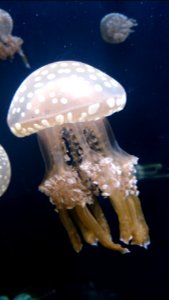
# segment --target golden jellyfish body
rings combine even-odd
[[[11,174],[11,167],[10,163],[9,158],[4,148],[0,145],[0,197],[4,194],[7,189],[10,182]]]
[[[2,9],[0,9],[0,59],[3,60],[13,58],[16,52],[17,53],[20,55],[25,65],[25,66],[29,68],[30,66],[26,57],[22,49],[23,40],[19,37],[14,36],[12,35],[13,25],[13,21],[9,13],[6,11]]]
[[[124,15],[119,13],[112,13],[105,15],[101,20],[100,25],[100,29],[101,35],[104,41],[105,41],[112,44],[118,44],[123,42],[127,39],[130,34],[130,33],[134,32],[133,27],[138,25],[136,21],[137,20],[135,20]]]
[[[61,220],[68,234],[73,247],[78,253],[81,249],[84,241],[94,246],[98,241],[105,247],[125,253],[128,249],[119,244],[113,242],[109,226],[99,202],[100,195],[105,200],[109,199],[118,217],[120,232],[120,241],[145,246],[149,243],[148,227],[144,218],[138,196],[137,183],[135,175],[135,166],[137,162],[137,157],[128,154],[119,147],[115,139],[109,124],[105,117],[123,109],[126,102],[126,94],[124,89],[117,81],[101,71],[89,65],[74,61],[60,61],[41,67],[26,78],[15,93],[9,109],[7,120],[11,130],[17,137],[23,137],[37,132],[40,147],[46,167],[46,174],[38,189],[47,195],[55,206]]]

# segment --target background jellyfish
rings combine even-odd
[[[163,178],[161,179],[168,178],[169,178],[169,168],[160,163],[152,163],[154,164],[137,165],[136,169],[137,171],[137,176],[138,180],[147,179],[158,179]]]
[[[30,294],[32,293],[25,292],[25,291],[14,296],[10,297],[6,295],[2,295],[0,296],[0,300],[33,300],[50,299],[54,299],[53,297],[57,296],[56,295],[56,291],[54,289],[50,289],[44,292],[44,293],[37,296]]]
[[[110,229],[101,207],[98,201],[98,197],[109,198],[118,217],[120,230],[120,239],[128,245],[129,242],[146,247],[149,242],[148,228],[143,215],[137,189],[135,173],[135,166],[137,162],[137,157],[128,154],[121,150],[116,141],[109,125],[104,117],[122,109],[126,101],[126,93],[122,86],[115,80],[104,73],[86,64],[72,61],[61,61],[44,66],[34,72],[26,78],[16,92],[9,109],[8,116],[8,124],[12,132],[20,138],[34,133],[38,134],[39,142],[46,168],[46,173],[39,189],[49,197],[52,204],[54,204],[62,222],[68,234],[74,249],[79,252],[83,246],[82,237],[88,243],[93,245],[99,242],[106,247],[124,253],[128,251],[119,244],[114,243],[111,236]],[[81,233],[77,231],[77,226]]]
[[[11,168],[9,159],[7,154],[3,147],[0,144],[0,196],[2,196],[4,194],[8,187],[10,181],[11,175]]]
[[[12,36],[13,25],[13,21],[9,13],[2,9],[0,9],[0,59],[3,60],[13,58],[16,52],[17,53],[20,55],[25,65],[25,66],[29,68],[30,66],[26,57],[21,47],[23,43],[23,41],[20,37]]]
[[[126,16],[122,14],[118,13],[112,13],[108,14],[101,19],[100,25],[100,29],[101,35],[104,41],[109,42],[107,43],[117,44],[125,41],[131,32],[133,32],[132,27],[136,26],[138,25],[136,21],[136,20],[129,18]]]

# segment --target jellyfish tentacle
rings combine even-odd
[[[66,209],[62,209],[60,210],[59,211],[59,216],[62,223],[67,232],[68,235],[71,243],[73,247],[76,252],[80,252],[83,246],[82,242],[81,241],[80,235],[79,235],[75,226],[69,215],[68,211]]]
[[[28,61],[27,57],[23,51],[23,49],[21,48],[17,51],[18,53],[21,57],[24,64],[27,68],[31,68],[31,67]]]
[[[121,252],[122,253],[126,253],[130,251],[126,248],[124,248],[119,244],[117,244],[113,242],[109,235],[106,234],[106,233],[99,224],[90,212],[88,208],[86,206],[84,207],[77,205],[75,208],[76,211],[79,216],[79,217],[86,226],[92,229],[96,236],[97,236],[100,243],[107,248],[117,251]]]
[[[143,246],[146,248],[149,243],[150,239],[149,234],[149,229],[145,220],[141,206],[140,200],[137,196],[133,195],[129,195],[126,200],[127,201],[129,205],[128,205],[133,223],[133,231],[132,235],[133,237],[131,243],[132,244]]]
[[[129,242],[132,238],[133,226],[130,213],[126,200],[123,196],[120,191],[116,190],[117,191],[113,191],[113,192],[109,197],[111,203],[117,215],[119,223],[120,235],[120,240],[127,244],[129,243]]]
[[[97,245],[98,241],[98,239],[91,229],[85,226],[79,217],[75,209],[71,209],[73,210],[70,210],[70,214],[72,215],[74,220],[75,220],[75,222],[78,226],[84,239],[88,244],[93,245]]]
[[[103,212],[101,207],[96,199],[95,199],[94,203],[89,206],[89,208],[91,211],[93,215],[102,228],[111,239],[111,234],[109,225]]]
[[[78,173],[80,178],[84,185],[86,185],[93,194],[93,200],[88,207],[89,207],[90,212],[91,210],[93,214],[97,221],[103,229],[110,240],[111,238],[110,229],[102,210],[97,201],[96,198],[95,194],[96,194],[97,187],[89,181],[89,177],[85,175],[87,174],[81,169],[80,168],[81,163],[83,160],[84,156],[87,157],[90,151],[90,149],[88,145],[85,141],[83,134],[86,129],[86,126],[81,125],[73,126],[73,125],[69,127],[71,128],[66,128],[65,132],[65,139],[68,141],[72,158],[75,165],[76,166],[74,166]],[[80,145],[83,145],[83,153],[80,147]],[[84,229],[83,227],[83,231],[83,232],[87,232]],[[87,233],[87,240],[89,236]],[[66,133],[67,130],[67,135]],[[85,152],[84,150],[85,147]],[[93,238],[92,241],[93,243]]]
[[[89,122],[85,127],[85,135],[86,142],[91,149],[90,156],[92,155],[93,164],[90,163],[88,159],[84,159],[80,167],[86,173],[92,178],[92,181],[97,183],[101,191],[103,196],[108,196],[113,207],[118,217],[120,230],[120,240],[128,244],[131,240],[134,226],[130,210],[129,205],[126,200],[126,196],[131,192],[137,195],[136,180],[134,173],[135,169],[134,168],[137,158],[126,153],[121,149],[115,141],[112,131],[108,123],[99,119],[96,126],[96,122]],[[113,141],[113,149],[111,143],[110,145],[110,140]],[[84,125],[78,125],[82,128]]]

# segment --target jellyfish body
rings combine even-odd
[[[1,9],[0,10],[0,26],[1,40],[3,40],[5,42],[6,37],[10,35],[11,35],[11,33],[13,29],[13,21],[10,15],[5,11]]]
[[[99,202],[99,198],[109,199],[118,217],[120,230],[120,239],[127,244],[131,241],[134,244],[145,246],[149,243],[148,227],[144,218],[138,196],[137,183],[135,175],[135,167],[138,159],[134,156],[128,154],[121,150],[116,141],[109,125],[104,117],[122,109],[126,102],[126,94],[124,88],[114,79],[97,69],[83,63],[71,61],[63,61],[50,64],[39,69],[26,78],[15,94],[8,113],[8,123],[11,130],[18,138],[37,132],[39,143],[46,167],[46,174],[38,189],[47,195],[58,213],[62,223],[66,229],[74,249],[79,253],[83,244],[82,239],[92,245],[99,242],[106,247],[123,253],[129,251],[119,244],[113,242],[107,221]]]
[[[25,66],[29,68],[30,66],[26,57],[22,49],[23,40],[20,37],[12,36],[13,25],[13,21],[11,17],[8,12],[7,12],[2,9],[0,9],[0,59],[3,60],[13,58],[16,52],[17,53],[20,55],[25,65]]]
[[[0,144],[0,197],[4,194],[8,187],[10,181],[11,175],[11,168],[9,159],[7,154],[3,147]]]
[[[138,25],[136,21],[136,20],[129,18],[126,16],[122,14],[118,13],[112,13],[108,14],[101,19],[100,26],[100,30],[103,40],[109,43],[116,44],[123,42],[126,40],[130,33],[134,31],[132,28]]]

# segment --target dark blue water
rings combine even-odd
[[[47,198],[37,190],[43,177],[44,167],[35,135],[21,139],[17,138],[11,134],[6,122],[7,111],[13,96],[20,83],[34,70],[46,64],[60,60],[75,60],[90,64],[100,69],[116,79],[125,87],[128,96],[126,109],[108,118],[120,145],[126,151],[139,157],[140,164],[161,163],[168,171],[169,163],[169,143],[168,139],[169,129],[168,119],[169,109],[169,41],[168,37],[169,27],[169,2],[164,1],[10,1],[0,1],[0,7],[10,13],[14,21],[14,27],[13,34],[24,39],[23,47],[32,69],[26,69],[18,55],[11,61],[0,61],[0,142],[8,153],[12,166],[12,180],[8,190],[1,199],[0,206],[0,295],[5,293],[12,296],[23,290],[42,293],[42,288],[56,290],[55,299],[61,299],[65,295],[72,299],[110,299],[139,300],[156,299],[165,300],[169,298],[168,287],[169,272],[168,255],[168,218],[169,212],[168,208],[169,192],[167,179],[139,181],[140,195],[145,216],[150,227],[151,245],[148,250],[134,248],[131,254],[124,256],[110,251],[101,247],[93,248],[86,245],[80,254],[74,253],[70,245],[66,234]],[[137,20],[138,24],[134,31],[124,43],[116,45],[105,43],[100,37],[99,24],[101,19],[106,13],[119,12]]]

